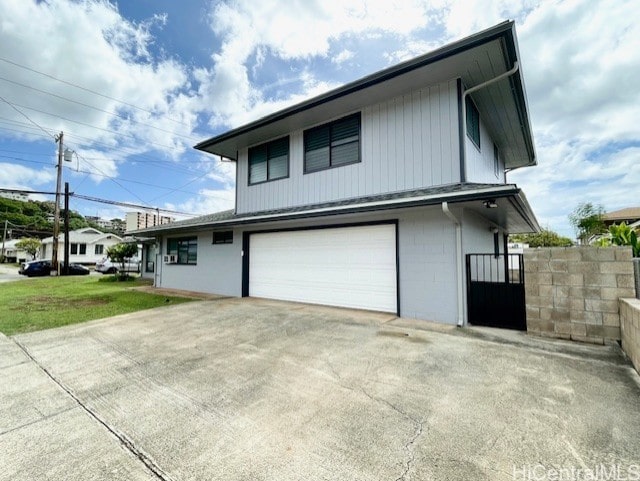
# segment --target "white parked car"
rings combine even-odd
[[[111,274],[116,273],[122,270],[122,264],[111,261],[108,257],[104,257],[99,261],[96,264],[95,270],[104,274]],[[138,257],[134,257],[127,259],[124,265],[124,272],[132,272],[139,273],[141,261]]]

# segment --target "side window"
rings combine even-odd
[[[498,148],[494,142],[493,146],[494,158],[494,172],[495,176],[499,178],[500,176],[500,169],[499,152]]]
[[[214,232],[213,235],[213,239],[212,243],[215,244],[232,244],[233,242],[233,231],[221,231],[219,232]]]
[[[82,255],[86,255],[86,247],[87,247],[86,243],[83,243],[79,244],[79,254]]]
[[[186,237],[188,238],[170,239],[167,240],[167,253],[170,255],[175,255],[177,260],[176,264],[184,264],[193,265],[197,264],[197,237]]]
[[[70,246],[70,254],[77,255],[78,253],[78,244],[76,243],[71,243]]]
[[[96,244],[95,247],[95,254],[98,255],[102,255],[104,252],[104,245],[100,244]]]
[[[475,105],[468,95],[465,102],[466,110],[466,114],[467,134],[479,150],[481,146],[480,141],[480,130],[479,113]]]
[[[249,159],[249,185],[250,185],[288,177],[289,167],[289,137],[287,136],[249,149],[248,155]]]
[[[360,148],[361,114],[357,113],[330,123],[315,127],[304,132],[304,172],[309,173],[344,165],[360,162]]]

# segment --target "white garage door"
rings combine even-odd
[[[396,241],[395,224],[378,225],[253,234],[250,239],[249,274],[249,296],[390,312],[397,312]]]

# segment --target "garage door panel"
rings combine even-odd
[[[394,312],[397,308],[396,249],[395,226],[390,224],[381,225],[256,234],[252,234],[250,242],[249,292],[250,296]]]

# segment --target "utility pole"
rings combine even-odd
[[[7,232],[8,219],[5,219],[4,226],[3,236],[2,241],[2,248],[0,258],[0,262],[4,262],[5,260],[5,243]]]
[[[64,261],[63,272],[64,276],[69,275],[70,244],[69,231],[69,222],[70,218],[69,213],[69,183],[65,181],[65,189],[64,193],[65,197],[65,204],[64,227],[64,233],[65,237],[64,242]]]
[[[62,172],[63,150],[63,132],[61,132],[55,139],[58,144],[57,180],[55,201],[54,220],[53,245],[52,260],[52,266],[51,275],[59,275],[58,250],[60,224],[60,197]]]

